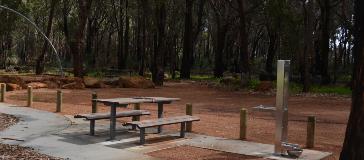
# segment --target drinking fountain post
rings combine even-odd
[[[276,118],[275,150],[275,154],[279,155],[283,155],[287,152],[286,148],[282,145],[282,142],[287,142],[288,124],[288,108],[289,84],[290,64],[290,60],[278,60],[277,69],[277,82],[276,103],[276,110],[275,114]]]
[[[290,61],[291,60],[278,60],[277,67],[277,85],[276,102],[275,107],[260,105],[256,107],[253,107],[254,111],[269,112],[275,115],[276,123],[274,154],[278,156],[287,156],[294,158],[299,158],[303,151],[301,147],[297,144],[288,143],[288,107],[289,85]]]

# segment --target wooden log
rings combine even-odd
[[[93,100],[98,98],[98,97],[96,92],[93,92],[92,95],[92,101],[91,99],[92,103],[92,113],[97,113],[98,112],[97,103],[97,102]]]
[[[192,116],[193,112],[193,109],[192,104],[186,104],[186,115],[188,115]],[[186,125],[186,132],[192,132],[192,122],[187,122]]]
[[[315,144],[315,135],[316,121],[316,117],[314,116],[310,116],[308,117],[307,128],[307,132],[306,147],[309,148],[314,148]]]
[[[245,140],[247,136],[247,110],[244,108],[242,108],[240,112],[240,138],[241,140]]]
[[[28,86],[27,89],[27,107],[32,107],[33,99],[33,94],[32,90],[33,90],[31,86]]]
[[[63,97],[63,95],[61,90],[57,90],[57,95],[56,108],[56,112],[62,112],[62,105],[63,101],[62,103],[63,99],[62,101]]]
[[[0,86],[1,94],[0,98],[0,102],[5,102],[6,87],[6,84],[5,83],[1,83]]]

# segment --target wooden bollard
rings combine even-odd
[[[96,99],[97,99],[97,94],[98,93],[94,92],[92,94],[92,101],[91,99],[92,103],[92,113],[97,113],[98,111],[97,106],[97,102],[93,100]]]
[[[5,83],[1,83],[0,86],[1,93],[0,98],[0,102],[5,102],[6,87],[6,84]]]
[[[306,147],[309,148],[314,148],[315,142],[315,135],[316,121],[316,117],[314,116],[310,116],[308,117],[307,128],[307,132]]]
[[[193,114],[193,109],[192,104],[186,104],[186,115],[188,115],[192,116]],[[186,132],[192,132],[192,122],[187,122],[186,125]]]
[[[57,100],[56,104],[57,102],[56,107],[56,112],[62,112],[62,102],[63,104],[62,100],[63,102],[62,98],[63,100],[63,95],[61,90],[57,90]]]
[[[32,86],[28,86],[27,89],[27,107],[32,107],[33,99],[33,94],[32,90],[33,92]]]
[[[243,107],[240,111],[240,138],[241,140],[245,140],[247,136],[247,110],[244,108]]]
[[[132,121],[140,121],[140,116],[133,116],[132,119]],[[134,105],[134,110],[140,110],[140,104],[138,103]],[[136,126],[134,124],[132,127],[132,130],[136,130]]]
[[[138,103],[134,105],[134,110],[140,110],[140,104]],[[132,119],[134,121],[140,121],[140,116],[133,116]]]

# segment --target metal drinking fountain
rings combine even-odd
[[[270,107],[261,105],[253,108],[254,110],[259,111],[271,112],[275,114],[276,124],[274,152],[275,155],[283,156],[287,155],[291,157],[297,158],[301,155],[303,150],[298,146],[300,145],[288,143],[288,106],[289,86],[290,64],[290,60],[278,60],[277,67],[277,82],[276,103],[276,107]]]

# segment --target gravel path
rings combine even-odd
[[[60,160],[60,158],[56,158],[46,155],[38,153],[31,148],[27,147],[23,147],[16,145],[12,145],[4,144],[0,143],[0,160],[50,160]],[[0,131],[1,131],[15,124],[19,121],[16,117],[13,116],[0,113]]]

